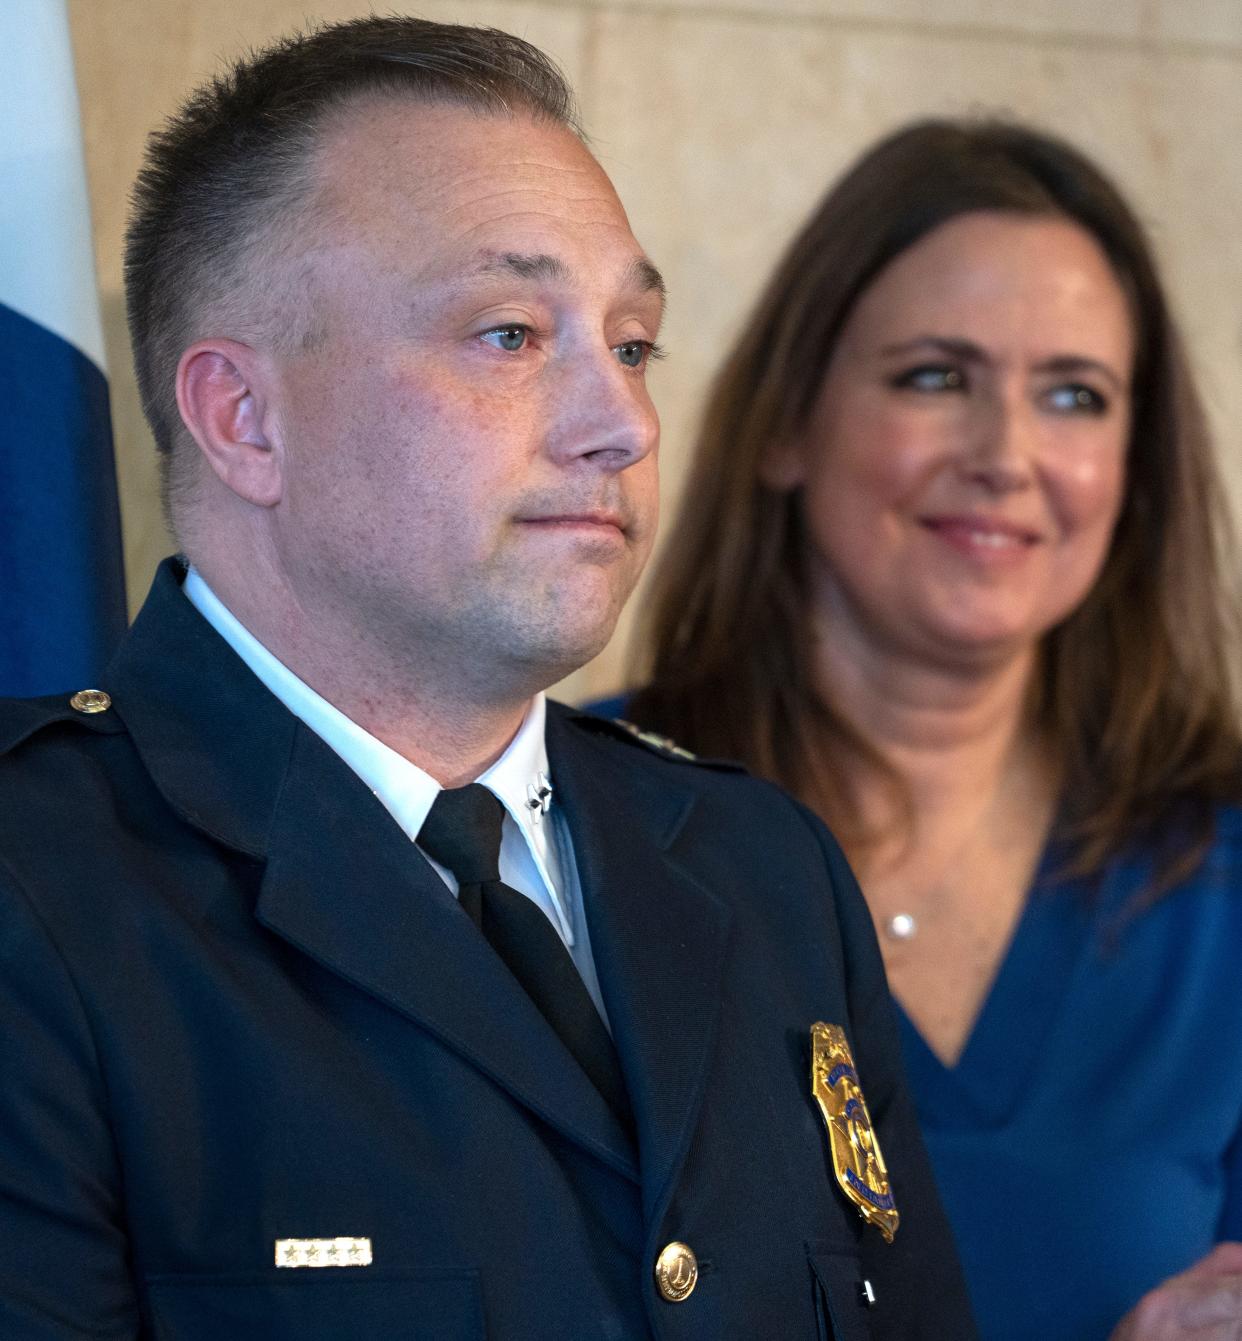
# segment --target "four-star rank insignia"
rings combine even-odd
[[[844,1030],[840,1026],[818,1022],[811,1026],[811,1089],[826,1125],[835,1176],[846,1196],[855,1204],[865,1221],[877,1225],[887,1242],[892,1242],[899,1220],[883,1157],[872,1126]]]

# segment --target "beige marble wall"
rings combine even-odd
[[[1242,503],[1242,458],[1235,426],[1242,421],[1242,153],[1242,2],[1229,0],[931,0],[480,0],[426,0],[409,10],[433,18],[496,24],[534,40],[561,61],[577,87],[598,154],[617,183],[637,233],[670,281],[669,357],[652,375],[664,422],[666,531],[676,524],[675,501],[704,382],[785,240],[831,178],[871,139],[912,116],[983,109],[1018,113],[1074,138],[1126,186],[1155,236],[1203,378],[1233,496]],[[367,3],[283,0],[69,0],[76,49],[114,404],[131,603],[139,601],[158,558],[168,547],[155,500],[153,457],[129,371],[121,292],[120,247],[126,196],[147,130],[223,57],[313,18],[340,18],[370,11]],[[622,678],[624,628],[607,652],[565,687],[570,695],[608,690]]]

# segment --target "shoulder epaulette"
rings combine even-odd
[[[106,692],[96,689],[85,689],[74,693],[22,699],[0,699],[0,754],[5,753],[44,728],[60,723],[72,723],[97,733],[113,733],[123,731],[125,726],[111,709],[113,701]]]
[[[633,738],[657,752],[685,762],[698,762],[697,755],[679,745],[670,737],[644,730],[635,724],[623,718],[614,718],[613,721]]]
[[[734,761],[701,757],[678,744],[671,738],[655,732],[648,731],[625,719],[599,717],[584,713],[574,720],[593,731],[642,746],[661,757],[681,763],[694,764],[709,768],[745,772],[745,766]]]

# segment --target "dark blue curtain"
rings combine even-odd
[[[93,362],[66,341],[0,303],[0,696],[51,694],[92,686],[125,627],[126,611],[122,552],[106,378]]]

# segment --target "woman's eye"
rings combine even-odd
[[[496,328],[483,334],[482,339],[497,348],[506,352],[515,352],[523,348],[528,338],[528,329],[520,324]]]
[[[963,372],[956,367],[941,365],[923,365],[898,374],[893,383],[896,387],[931,393],[947,391],[958,391],[965,388],[966,382]]]
[[[1080,384],[1057,386],[1046,393],[1046,399],[1051,408],[1061,413],[1102,415],[1108,407],[1107,399],[1093,388]]]

